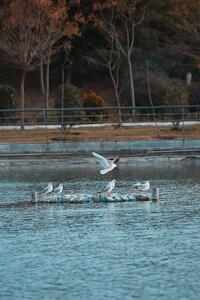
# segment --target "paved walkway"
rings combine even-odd
[[[156,122],[158,123],[156,125],[155,122],[125,122],[120,125],[123,127],[127,127],[146,126],[159,126],[157,127],[169,126],[173,127],[173,123],[171,122],[164,121],[160,122]],[[105,127],[118,125],[118,123],[102,123],[100,124],[85,124],[75,125],[69,126],[71,125],[66,126],[66,128],[103,128]],[[37,129],[61,129],[61,125],[57,124],[54,125],[25,125],[24,129],[28,130]],[[185,126],[196,125],[200,125],[200,120],[198,121],[183,121],[185,122],[180,121],[179,125],[180,127],[184,125]],[[21,130],[21,126],[19,125],[15,125],[11,126],[0,126],[0,130]]]

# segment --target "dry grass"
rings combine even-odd
[[[192,125],[180,130],[172,130],[172,127],[164,127],[159,130],[159,134],[154,127],[144,127],[140,126],[128,128],[121,128],[112,126],[104,128],[93,128],[71,129],[67,130],[63,133],[59,130],[49,130],[47,131],[43,129],[25,130],[18,130],[0,131],[0,142],[45,142],[48,140],[49,142],[58,141],[64,141],[68,142],[77,141],[77,142],[84,141],[119,141],[142,140],[148,140],[171,139],[183,139],[181,138],[200,139],[200,126],[196,125]]]

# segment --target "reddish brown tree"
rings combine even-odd
[[[199,50],[200,40],[200,0],[183,0],[185,1],[177,0],[170,0],[171,8],[170,12],[168,14],[166,19],[169,30],[169,36],[167,39],[168,44],[176,51],[194,59],[197,68],[200,69],[200,54]]]
[[[4,53],[6,58],[16,65],[22,70],[21,81],[21,98],[22,120],[22,125],[24,125],[24,103],[25,101],[24,88],[27,72],[37,68],[44,60],[47,66],[46,79],[46,99],[48,99],[49,81],[49,72],[50,56],[54,53],[54,49],[58,49],[61,45],[60,41],[66,37],[70,38],[73,36],[78,34],[78,29],[76,23],[80,16],[76,16],[73,21],[69,20],[69,16],[68,12],[70,6],[73,1],[58,1],[56,5],[52,0],[11,0],[0,8],[1,25],[0,30],[0,48]]]
[[[77,3],[77,0],[65,1],[59,1],[58,4],[53,4],[51,0],[47,0],[40,9],[40,12],[43,17],[41,25],[42,27],[43,37],[46,41],[41,50],[39,54],[40,64],[40,70],[41,88],[43,95],[45,99],[45,109],[48,109],[49,87],[49,73],[51,58],[63,48],[65,52],[65,61],[66,59],[66,54],[68,54],[71,48],[71,42],[73,38],[79,35],[80,30],[80,26],[84,21],[84,17],[79,13],[70,14],[70,11],[73,5]],[[44,68],[45,70],[45,81],[44,78]]]

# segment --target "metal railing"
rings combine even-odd
[[[88,127],[92,129],[102,125],[108,125],[115,126],[122,125],[123,128],[130,127],[135,129],[131,136],[134,138],[142,138],[148,135],[147,128],[150,130],[152,138],[173,138],[197,138],[200,133],[200,105],[179,105],[175,106],[146,106],[134,107],[107,107],[101,108],[97,107],[83,108],[67,108],[59,109],[53,108],[46,110],[42,108],[30,108],[22,110],[20,109],[0,109],[0,142],[7,141],[11,142],[26,141],[26,139],[36,141],[45,141],[69,139],[70,135],[73,135],[73,129]],[[106,129],[101,137],[106,139]],[[140,129],[145,125],[148,126],[145,130]],[[125,135],[129,136],[128,132],[123,131]],[[120,130],[118,130],[118,139],[120,135]]]

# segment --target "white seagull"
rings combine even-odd
[[[57,195],[62,193],[63,191],[63,185],[61,182],[58,187],[56,187],[53,191],[53,193],[57,194]]]
[[[53,185],[50,181],[47,186],[48,187],[46,187],[41,191],[38,193],[45,194],[50,194],[53,190]]]
[[[135,189],[142,192],[147,192],[150,188],[150,183],[149,181],[146,181],[142,182],[137,182],[133,187],[133,189]]]
[[[110,160],[108,160],[104,157],[94,152],[92,152],[92,154],[97,162],[100,164],[103,169],[99,172],[103,175],[111,171],[115,168],[117,167],[116,163],[119,159],[119,157],[118,156]]]
[[[110,195],[112,191],[115,187],[116,181],[114,178],[113,180],[109,182],[109,183],[101,193],[101,194],[106,196]]]

